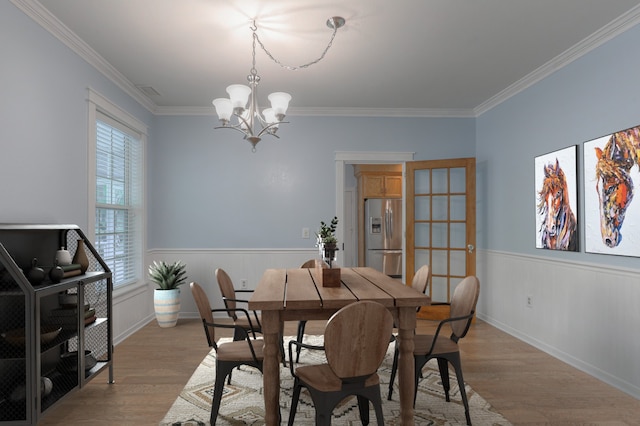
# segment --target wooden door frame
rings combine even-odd
[[[336,185],[335,189],[336,203],[336,216],[339,218],[344,217],[345,213],[344,197],[345,185],[345,166],[349,164],[402,164],[403,176],[403,209],[406,209],[406,195],[405,181],[404,177],[406,168],[405,163],[408,161],[414,161],[415,152],[376,152],[364,151],[360,152],[354,151],[337,151],[335,154]],[[344,241],[345,233],[342,222],[339,222],[336,232],[337,241]],[[406,259],[405,246],[405,232],[403,232],[403,278],[405,275],[405,263]],[[343,252],[338,251],[338,263],[343,264],[344,259]],[[405,228],[405,214],[403,214],[403,231]]]
[[[415,197],[415,182],[410,170],[416,168],[421,169],[422,167],[430,169],[463,167],[467,170],[465,186],[467,194],[466,205],[467,210],[466,223],[473,217],[473,227],[467,226],[465,240],[467,256],[466,267],[466,275],[475,275],[476,271],[475,253],[476,237],[476,186],[475,182],[476,176],[476,165],[474,156],[473,157],[459,158],[436,160],[424,160],[411,162],[412,166],[407,166],[405,170],[405,203],[407,207],[405,218],[407,228],[413,226],[415,218],[413,217]],[[408,283],[412,280],[415,268],[415,259],[413,249],[415,245],[415,234],[411,232],[407,236],[405,249],[407,262],[406,279]],[[448,309],[430,307],[421,309],[419,317],[429,319],[443,319],[449,316]],[[449,300],[450,294],[448,289],[447,300]]]

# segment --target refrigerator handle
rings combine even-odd
[[[388,218],[389,214],[388,208],[385,208],[384,218],[385,228],[384,226],[385,232],[385,237],[384,235],[385,240],[388,240],[389,236],[389,222]],[[386,248],[386,243],[385,246]]]

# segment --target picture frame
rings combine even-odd
[[[583,146],[584,184],[584,218],[585,252],[603,254],[640,257],[640,199],[633,199],[640,189],[640,125],[584,142]]]
[[[562,149],[535,157],[534,166],[535,194],[535,234],[536,248],[550,250],[570,251],[575,252],[579,251],[578,201],[577,178],[578,165],[577,160],[577,144]]]

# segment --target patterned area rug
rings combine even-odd
[[[264,425],[264,401],[262,391],[262,374],[256,369],[244,366],[233,371],[231,385],[226,385],[216,425]],[[210,425],[209,421],[215,375],[215,351],[211,350],[196,370],[160,424],[164,426],[191,426]],[[453,425],[465,425],[466,421],[455,374],[451,375],[450,403],[445,401],[436,361],[432,360],[423,368],[423,379],[419,382],[415,413],[415,424],[440,426]],[[386,357],[378,372],[380,376],[385,425],[400,425],[397,380],[396,381],[392,401],[386,400],[393,356],[394,345],[390,344]],[[476,425],[511,425],[508,421],[498,413],[479,395],[467,385],[466,391],[469,402],[471,420]],[[361,425],[356,398],[350,398],[343,401],[333,412],[332,425]],[[288,367],[281,367],[281,388],[280,401],[283,424],[287,421],[291,402],[293,381]],[[296,425],[313,425],[315,412],[310,398],[304,387],[299,402],[295,421]],[[303,350],[300,356],[300,364],[315,364],[325,361],[322,351]],[[305,343],[322,344],[322,336],[305,336]],[[375,424],[375,414],[371,408],[370,418],[371,424]],[[231,339],[220,339],[221,343]],[[292,338],[285,336],[285,342]]]

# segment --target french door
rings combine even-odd
[[[431,266],[432,280],[427,293],[434,302],[449,302],[456,286],[464,277],[475,274],[475,220],[476,216],[475,177],[475,158],[406,162],[406,230],[406,282],[411,283],[415,272],[424,264]]]

